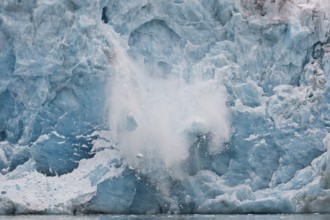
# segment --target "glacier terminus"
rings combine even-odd
[[[0,214],[88,214],[95,213],[118,214],[220,214],[269,213],[330,213],[330,2],[326,0],[85,0],[1,0],[0,5]]]

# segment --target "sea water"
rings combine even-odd
[[[33,215],[11,216],[0,216],[0,220],[330,220],[330,214],[309,214],[307,215],[97,215],[75,216],[60,216],[38,215]]]

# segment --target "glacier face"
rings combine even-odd
[[[79,0],[6,0],[0,2],[0,191],[0,214],[46,213],[50,214],[105,213],[278,213],[329,212],[329,165],[328,147],[330,147],[329,80],[330,67],[329,4],[319,0],[266,0],[262,1],[200,0],[157,0],[153,1]]]

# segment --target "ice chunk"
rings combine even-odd
[[[141,153],[138,153],[137,156],[137,158],[141,159],[145,156]]]

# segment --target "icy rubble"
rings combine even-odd
[[[329,103],[330,43],[329,3],[319,0],[281,0],[249,1],[215,0],[210,1],[194,0],[117,1],[113,0],[84,1],[72,0],[29,0],[25,1],[8,0],[0,2],[0,191],[0,214],[45,213],[49,214],[104,213],[276,213],[329,212],[329,168],[330,126]],[[194,112],[215,113],[198,105],[210,95],[215,99],[223,95],[218,104],[227,106],[217,122],[223,121],[222,116],[230,118],[230,135],[223,135],[221,141],[211,148],[218,127],[210,122],[191,123],[191,129],[182,133],[189,138],[189,149],[179,150],[172,149],[167,157],[176,156],[173,163],[139,150],[133,150],[133,163],[120,147],[123,142],[122,133],[117,134],[113,124],[118,122],[120,132],[134,132],[144,125],[153,125],[147,131],[155,134],[163,128],[155,119],[157,114],[152,117],[152,123],[141,123],[141,117],[135,112],[124,112],[126,121],[110,120],[114,103],[119,103],[119,108],[126,100],[141,101],[146,99],[134,99],[140,95],[149,98],[170,98],[171,107],[162,123],[171,117],[170,128],[183,125],[175,122]],[[174,78],[188,88],[180,94],[164,83]],[[159,108],[169,107],[160,102],[159,106],[143,102],[149,109],[140,111],[154,113]],[[190,98],[189,105],[173,99],[178,95]],[[149,76],[134,74],[140,66]],[[114,93],[123,87],[130,92]],[[196,112],[188,110],[192,102]],[[226,122],[221,133],[227,133]],[[116,97],[124,98],[116,102],[111,102]],[[113,86],[113,81],[122,83]],[[160,149],[160,155],[167,153]],[[125,97],[134,94],[132,99]],[[180,133],[175,140],[180,140]]]

